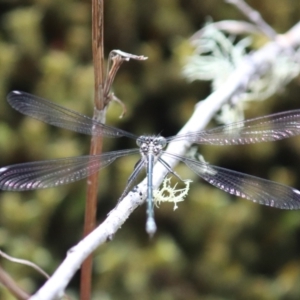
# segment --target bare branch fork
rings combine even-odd
[[[248,83],[256,76],[261,75],[271,66],[275,63],[277,58],[281,53],[289,51],[293,55],[294,49],[300,45],[300,22],[285,34],[277,37],[274,41],[269,43],[259,50],[247,56],[243,61],[229,77],[224,84],[204,100],[198,104],[192,116],[179,133],[180,134],[196,131],[203,129],[209,121],[221,107],[225,103],[234,95],[247,88]],[[111,239],[133,211],[144,202],[146,195],[146,179],[138,185],[136,190],[129,193],[109,214],[105,221],[69,251],[66,258],[53,275],[37,293],[29,299],[35,300],[39,299],[55,299],[63,295],[64,291],[74,274],[79,268],[84,259],[89,255],[100,245]],[[176,154],[183,155],[191,145],[186,141],[169,144],[167,151]],[[166,170],[158,164],[154,167],[153,183],[155,188],[161,183],[166,174]],[[176,165],[176,161],[164,158],[172,168]]]
[[[266,23],[263,19],[258,11],[256,11],[250,7],[247,3],[241,0],[225,0],[226,2],[234,5],[251,21],[255,24],[256,24],[259,29],[268,37],[272,40],[276,39],[277,35],[277,34],[273,29],[273,28]]]

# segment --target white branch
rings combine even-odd
[[[292,55],[294,53],[293,48],[300,46],[300,22],[286,34],[280,36],[273,42],[269,43],[260,50],[248,56],[221,87],[204,100],[199,103],[190,119],[179,133],[180,134],[202,130],[210,120],[221,107],[225,103],[234,95],[240,91],[246,89],[247,85],[253,77],[263,74],[283,51],[289,51]],[[146,197],[146,179],[141,182],[136,190],[129,193],[108,216],[104,222],[90,234],[69,251],[66,258],[53,275],[37,293],[29,299],[33,300],[40,300],[55,299],[62,296],[69,282],[84,260],[88,256],[100,245],[110,240],[134,210],[143,203]],[[186,141],[177,142],[169,144],[167,151],[179,155],[184,155],[187,150],[191,145]],[[153,181],[155,188],[161,183],[166,173],[166,169],[157,163],[154,170]],[[172,168],[177,164],[177,161],[164,158]]]

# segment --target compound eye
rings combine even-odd
[[[164,147],[165,147],[167,143],[165,138],[163,137],[159,137],[159,141],[158,141],[161,146]]]
[[[145,137],[143,136],[141,136],[137,138],[136,142],[137,146],[139,146],[140,147],[145,140]]]

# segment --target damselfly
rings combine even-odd
[[[24,92],[14,91],[8,95],[8,102],[13,108],[22,113],[52,125],[88,135],[108,137],[127,137],[135,140],[139,148],[115,151],[92,156],[84,156],[64,158],[54,160],[38,161],[7,166],[0,169],[0,190],[22,191],[54,187],[76,181],[86,177],[111,163],[119,157],[140,153],[141,157],[129,179],[125,191],[125,195],[142,168],[146,167],[147,179],[147,212],[146,231],[151,235],[155,232],[156,228],[154,217],[153,188],[153,167],[156,162],[161,163],[169,173],[175,174],[162,156],[166,156],[183,162],[198,175],[209,183],[226,192],[262,204],[284,209],[300,209],[300,191],[288,186],[249,175],[211,165],[203,161],[199,161],[167,152],[163,150],[168,143],[183,140],[198,144],[221,145],[238,145],[279,140],[300,134],[300,110],[294,110],[238,122],[210,129],[165,138],[161,136],[138,136],[120,129],[108,126],[84,115],[65,108],[46,100]]]

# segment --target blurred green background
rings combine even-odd
[[[145,206],[137,209],[119,231],[113,241],[99,248],[95,255],[93,299],[155,299],[159,300],[190,299],[218,300],[223,299],[300,299],[300,211],[280,211],[233,197],[206,184],[184,166],[180,165],[176,171],[184,178],[190,178],[194,181],[186,201],[179,204],[179,209],[174,212],[172,204],[163,204],[156,212],[158,232],[151,241],[145,233]],[[23,162],[88,154],[90,137],[55,128],[21,115],[7,105],[6,96],[10,90],[17,89],[38,95],[85,114],[92,115],[93,73],[91,50],[91,1],[65,0],[0,0],[0,166]],[[176,134],[192,114],[195,104],[210,94],[210,84],[206,82],[187,83],[181,74],[185,41],[202,26],[210,15],[216,21],[229,19],[240,20],[245,19],[236,9],[220,0],[105,0],[105,53],[115,49],[150,57],[146,62],[131,61],[122,66],[113,85],[115,94],[127,105],[127,115],[120,120],[121,107],[113,103],[107,114],[107,124],[135,133],[161,133],[165,136]],[[84,181],[53,189],[22,193],[0,192],[0,248],[10,255],[33,261],[51,274],[64,258],[68,249],[81,239],[86,186]],[[300,138],[294,138],[276,143],[229,147],[202,146],[200,151],[210,163],[277,181],[300,189]],[[117,202],[138,157],[129,157],[117,161],[100,173],[98,220],[99,224]],[[275,30],[282,33],[299,21],[300,1],[253,0],[247,2],[258,10]],[[252,102],[246,112],[248,118],[285,110],[299,108],[299,81],[295,80],[279,94],[263,102]],[[30,268],[0,259],[1,265],[23,288],[32,294],[45,280]],[[104,149],[108,151],[133,147],[134,143],[125,139],[104,139]],[[79,280],[78,274],[69,285],[68,293],[77,299]],[[0,299],[14,299],[1,286]],[[255,44],[262,47],[263,39],[256,37]]]

